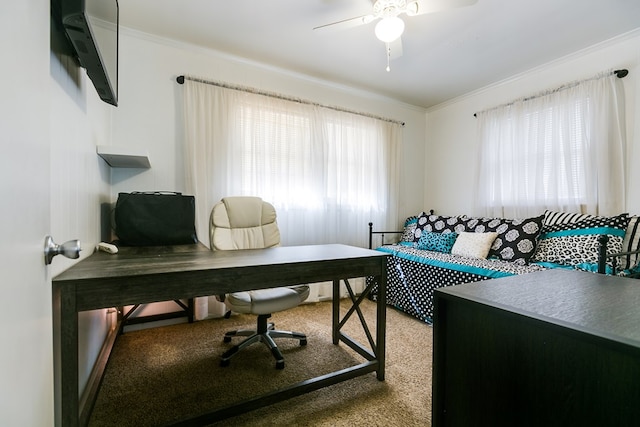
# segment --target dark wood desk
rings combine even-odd
[[[640,419],[640,281],[578,271],[550,270],[530,274],[442,288],[435,292],[432,426],[636,426]]]
[[[122,248],[116,256],[98,252],[83,260],[53,279],[53,305],[56,424],[66,427],[83,425],[88,419],[81,419],[82,409],[79,402],[78,343],[78,313],[82,311],[143,303],[221,294],[237,291],[327,281],[333,281],[333,343],[343,342],[365,358],[365,362],[350,368],[301,382],[281,390],[186,420],[180,425],[202,425],[277,402],[333,384],[372,372],[382,381],[385,373],[386,285],[386,253],[342,245],[325,245],[272,248],[268,249],[212,252],[202,245],[184,245],[168,247],[138,248]],[[377,312],[375,342],[370,338],[370,350],[340,331],[349,316],[360,310],[358,306],[371,289],[366,290],[357,298],[349,292],[354,306],[340,320],[339,297],[340,280],[366,276],[378,276]]]

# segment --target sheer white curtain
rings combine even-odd
[[[477,114],[480,143],[479,175],[477,190],[477,206],[486,216],[503,217],[523,217],[537,215],[548,209],[606,215],[618,214],[625,210],[625,180],[624,163],[625,141],[624,103],[622,82],[611,71],[532,98],[521,100]]]
[[[364,246],[368,243],[367,223],[371,221],[386,227],[397,224],[398,160],[402,132],[401,125],[378,119],[322,107],[185,79],[184,98],[187,189],[196,199],[196,226],[198,235],[203,243],[208,244],[208,222],[210,210],[224,196],[252,195],[261,197],[275,206],[283,245],[337,243]],[[331,298],[331,286],[313,286],[312,300]],[[216,315],[221,312],[209,306],[209,314]]]

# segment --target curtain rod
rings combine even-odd
[[[362,112],[347,109],[340,107],[332,106],[318,103],[307,100],[291,97],[271,92],[263,91],[258,89],[230,84],[222,82],[212,81],[181,75],[176,78],[177,84],[184,84],[184,81],[187,80],[217,86],[228,89],[242,91],[260,95],[267,96],[283,100],[295,102],[302,104],[315,106],[329,109],[358,115],[404,126],[405,122],[400,121]]]
[[[525,101],[530,100],[535,98],[541,96],[561,90],[574,86],[584,81],[591,80],[595,78],[593,77],[577,82],[563,85],[555,89],[543,92],[542,94],[528,97],[521,100]],[[625,78],[628,74],[628,69],[621,69],[619,70],[614,70],[609,74],[614,74],[619,78]],[[477,113],[474,113],[473,116],[477,118]],[[511,103],[502,105],[504,106],[513,104]],[[497,106],[493,108],[498,108]],[[516,102],[518,101],[513,101]]]

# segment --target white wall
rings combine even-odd
[[[630,72],[623,80],[625,91],[627,123],[628,170],[627,211],[640,215],[640,198],[634,196],[640,193],[639,169],[640,159],[640,31],[636,31],[592,47],[536,69],[430,109],[427,114],[426,152],[425,163],[427,167],[424,188],[425,209],[433,208],[440,214],[478,214],[473,207],[473,194],[477,171],[477,125],[474,113],[577,80],[590,77],[602,71],[626,68]]]
[[[387,117],[405,122],[402,178],[400,200],[400,218],[422,208],[422,194],[424,145],[425,113],[423,109],[366,93],[309,78],[197,47],[154,37],[122,28],[120,35],[120,103],[115,115],[113,144],[148,150],[152,166],[150,170],[114,169],[112,175],[114,202],[118,192],[153,190],[184,191],[185,183],[182,150],[183,137],[182,118],[182,86],[176,83],[176,77],[185,74],[252,87],[337,106]],[[367,224],[362,224],[362,232],[367,234]]]
[[[103,223],[108,221],[102,205],[110,203],[109,168],[96,153],[96,146],[110,143],[111,135],[111,118],[114,108],[100,100],[84,69],[80,68],[71,57],[51,53],[50,61],[51,88],[50,105],[50,131],[51,165],[50,194],[51,200],[50,233],[58,243],[79,238],[82,248],[80,260],[92,254],[97,243],[105,239]],[[79,361],[80,389],[82,393],[99,352],[112,319],[105,310],[90,311],[79,314]],[[49,267],[50,277],[54,277],[78,261],[57,256]]]

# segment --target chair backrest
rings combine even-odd
[[[225,197],[213,207],[210,218],[210,245],[213,250],[261,249],[280,245],[280,233],[277,225],[275,208],[269,203],[264,201],[259,197]]]

